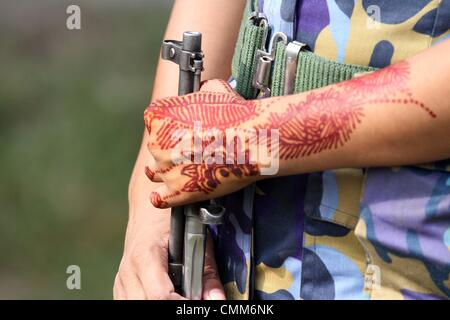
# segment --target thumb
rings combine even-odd
[[[214,250],[212,240],[210,234],[208,237],[206,246],[205,259],[205,264],[203,280],[203,300],[226,300],[226,298],[223,287],[218,274],[217,267],[214,256]]]
[[[173,206],[174,199],[175,201],[178,196],[179,196],[180,192],[174,192],[168,189],[166,185],[162,185],[151,192],[150,196],[150,200],[153,206],[156,208],[160,209],[164,209]]]
[[[166,184],[162,184],[153,191],[150,195],[150,200],[152,204],[155,208],[162,209],[183,205],[188,202],[196,202],[199,200],[198,195],[200,193],[190,193],[188,198],[185,192],[179,191],[173,191],[172,189],[168,188]]]

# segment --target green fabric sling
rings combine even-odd
[[[275,55],[275,63],[273,67],[272,77],[271,90],[271,96],[279,96],[283,94],[283,82],[285,74],[285,63],[284,65],[285,58],[285,54],[286,44],[281,41],[277,43],[275,50],[276,50]]]
[[[254,18],[250,18],[254,12],[258,12],[258,6],[257,1],[252,0],[248,0],[244,13],[232,63],[232,74],[236,81],[236,91],[242,96],[247,99],[251,99],[255,98],[255,90],[252,85],[253,75],[256,69],[254,56],[258,49],[264,49],[266,39],[265,35],[269,32],[267,24],[261,23],[261,19]],[[297,93],[319,88],[353,78],[356,74],[374,71],[378,69],[371,67],[339,63],[319,56],[310,51],[302,49],[298,57],[296,77],[294,87],[294,93]],[[272,97],[282,95],[285,73],[285,52],[286,44],[282,42],[278,42],[275,46],[275,58],[272,68],[270,89]]]
[[[255,54],[258,49],[264,49],[266,37],[268,31],[268,27],[266,23],[261,23],[260,19],[255,18],[251,18],[252,13],[255,12],[255,5],[252,1],[248,1],[245,9],[235,50],[232,62],[232,76],[237,80],[236,90],[240,95],[247,99],[253,98],[255,91],[252,85],[252,80],[255,66],[254,65],[254,58]]]
[[[355,75],[368,72],[376,71],[377,68],[340,63],[326,59],[306,50],[302,50],[299,54],[294,89],[294,93],[298,93],[323,87],[343,81],[352,79]],[[272,91],[272,96],[282,95],[282,90],[284,78],[284,69],[285,65],[284,60],[284,55],[280,54],[280,60],[276,59],[275,64],[274,71],[272,75],[272,88],[278,89]],[[278,56],[278,49],[277,51],[277,58]]]

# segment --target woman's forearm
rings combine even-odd
[[[183,32],[188,31],[197,31],[202,33],[202,50],[205,56],[204,61],[205,70],[202,74],[202,80],[215,79],[222,79],[227,80],[231,74],[231,62],[245,5],[245,0],[222,1],[220,0],[177,0],[174,4],[164,38],[167,39],[181,39]],[[175,64],[164,62],[159,59],[153,90],[152,101],[164,97],[177,95],[178,77],[178,68]]]
[[[156,161],[149,169],[149,180],[165,183],[152,192],[151,201],[155,207],[162,208],[224,195],[239,189],[259,179],[339,168],[406,165],[418,164],[450,158],[450,103],[447,97],[450,91],[450,40],[414,57],[374,73],[357,77],[349,81],[294,95],[247,101],[238,96],[227,84],[219,80],[203,86],[200,92],[181,97],[171,97],[156,101],[147,108],[144,116],[149,134],[150,152]],[[272,150],[271,154],[264,155],[268,148]]]
[[[269,99],[262,102],[263,116],[256,120],[255,127],[279,130],[280,175],[319,171],[335,168],[348,167],[388,166],[416,164],[450,158],[450,47],[450,40],[405,61],[375,73],[317,90],[290,96]]]

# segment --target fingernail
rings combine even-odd
[[[165,201],[163,201],[159,193],[152,191],[150,197],[151,202],[155,208],[163,209],[168,208],[168,203]]]
[[[145,173],[148,178],[153,181],[155,174],[156,173],[147,166],[145,168]]]
[[[225,295],[224,294],[221,290],[217,289],[212,289],[209,294],[209,298],[212,300],[223,300],[225,299]]]

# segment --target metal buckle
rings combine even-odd
[[[297,69],[298,61],[298,57],[302,48],[306,46],[306,44],[295,41],[288,43],[286,48],[285,65],[285,74],[283,90],[283,94],[286,95],[292,94],[294,91],[295,81]]]
[[[250,20],[254,20],[259,21],[259,26],[268,26],[268,22],[267,17],[263,12],[254,11],[250,14],[249,19]]]
[[[259,97],[266,97],[270,96],[270,90],[269,86],[272,64],[273,60],[270,55],[266,55],[264,51],[259,50],[256,54],[256,67],[253,78],[252,84],[254,88],[260,91],[260,93],[256,95]]]
[[[275,59],[276,46],[278,42],[283,41],[286,45],[288,41],[286,34],[279,32],[274,35],[272,40],[271,47],[272,48],[270,53],[264,50],[257,50],[255,56],[255,69],[252,81],[252,84],[254,88],[260,91],[257,95],[257,97],[265,98],[270,96],[270,79],[272,68],[273,63]]]

